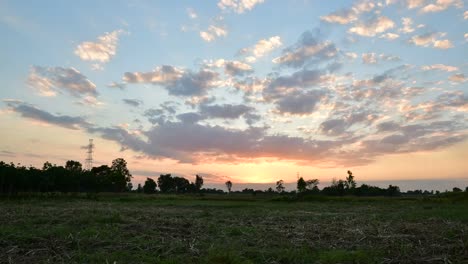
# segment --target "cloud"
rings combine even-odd
[[[402,20],[403,27],[399,29],[400,32],[405,33],[405,34],[410,33],[414,31],[414,28],[412,26],[413,22],[411,18],[405,17],[403,17]]]
[[[459,69],[458,67],[441,64],[436,64],[432,65],[426,65],[421,67],[421,69],[425,71],[434,70],[439,70],[449,72],[458,71]]]
[[[247,11],[248,11],[252,10],[255,6],[264,2],[264,0],[220,0],[217,5],[221,10],[225,10],[232,11],[236,13],[241,14]]]
[[[59,91],[63,90],[74,96],[78,96],[88,95],[97,96],[96,85],[89,80],[89,79],[74,68],[50,67],[32,66],[27,81],[28,85],[38,90],[41,95],[46,96],[55,96]]]
[[[452,48],[453,44],[447,39],[441,40],[437,38],[440,37],[445,36],[445,33],[425,33],[425,34],[413,36],[409,41],[409,43],[411,43],[417,46],[428,47],[432,45],[432,47],[440,49],[445,49]]]
[[[303,66],[307,63],[316,63],[324,61],[329,60],[336,57],[338,53],[338,50],[332,42],[328,41],[322,42],[309,31],[305,31],[302,35],[298,42],[294,45],[284,50],[281,56],[273,60],[273,62],[282,65],[298,68]]]
[[[385,61],[399,61],[400,59],[400,58],[396,56],[392,56],[383,54],[369,53],[363,53],[362,56],[362,62],[365,64],[376,64],[380,61],[378,60]]]
[[[382,35],[378,37],[380,38],[384,38],[388,40],[394,40],[400,37],[398,34],[392,33],[384,33],[386,34],[382,34]]]
[[[227,36],[228,33],[225,27],[220,25],[210,25],[206,31],[200,31],[200,36],[204,41],[209,42],[213,41],[218,38]]]
[[[354,10],[350,9],[342,9],[325,16],[320,17],[320,19],[326,22],[331,23],[337,23],[342,25],[349,24],[357,20],[358,19],[358,15]]]
[[[461,83],[466,81],[467,80],[465,75],[463,74],[455,74],[449,77],[450,82],[451,81]]]
[[[344,133],[346,129],[346,124],[345,120],[341,119],[331,119],[325,121],[321,123],[319,129],[323,134],[330,135],[340,135]]]
[[[143,103],[143,101],[136,99],[122,99],[122,100],[124,103],[133,107],[138,107],[142,105]]]
[[[76,130],[81,128],[79,127],[88,127],[90,124],[82,117],[76,117],[64,115],[56,115],[49,113],[34,106],[21,101],[13,100],[4,100],[10,110],[21,115],[22,117],[41,122],[48,124],[56,125],[62,127]]]
[[[200,105],[200,112],[201,116],[208,118],[213,118],[232,119],[236,119],[250,112],[254,111],[254,108],[241,104],[237,105],[229,104],[225,104],[221,105]]]
[[[81,59],[85,61],[90,61],[99,62],[94,67],[98,69],[102,68],[102,63],[106,63],[110,61],[116,54],[119,38],[125,31],[121,30],[116,30],[98,37],[98,40],[95,42],[90,42],[88,41],[80,43],[75,50],[74,53]]]
[[[215,61],[206,61],[203,66],[205,67],[212,68],[224,68],[224,72],[229,75],[232,76],[242,76],[253,72],[253,71],[252,67],[248,64],[238,61],[230,61],[222,59],[219,59]]]
[[[188,15],[191,19],[195,19],[198,18],[198,14],[196,12],[193,8],[187,8],[186,10]]]
[[[465,11],[463,15],[464,19],[464,20],[468,20],[468,11]]]
[[[330,23],[337,23],[342,25],[349,24],[357,20],[360,14],[369,12],[373,10],[376,6],[374,2],[365,0],[363,1],[356,1],[354,5],[350,8],[342,9],[336,11],[325,16],[320,17],[321,20]]]
[[[123,80],[126,83],[145,83],[162,86],[167,90],[169,94],[179,96],[201,96],[206,94],[207,90],[217,86],[219,77],[219,73],[205,69],[195,72],[188,70],[180,69],[176,67],[165,65],[158,67],[150,72],[128,72],[124,73]]]
[[[276,110],[281,114],[298,115],[308,115],[314,112],[318,104],[326,96],[326,92],[319,90],[310,90],[312,91],[302,92],[296,91],[288,94],[280,98],[275,102],[276,106]]]
[[[367,21],[358,23],[354,26],[349,29],[348,32],[362,36],[368,37],[372,37],[378,34],[378,33],[382,33],[394,27],[395,23],[390,19],[384,16],[381,16]]]
[[[262,39],[257,42],[253,47],[247,48],[242,49],[241,52],[243,54],[251,54],[251,56],[247,56],[246,60],[251,62],[255,62],[257,59],[266,55],[275,49],[283,45],[279,36],[274,36],[267,39]]]
[[[425,6],[421,9],[421,12],[424,13],[439,12],[445,10],[450,7],[453,6],[454,6],[458,8],[462,8],[463,6],[463,2],[460,0],[438,0],[433,4],[429,4]]]

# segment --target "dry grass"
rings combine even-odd
[[[148,196],[138,196],[132,197],[107,197],[97,201],[81,199],[39,199],[0,201],[0,263],[468,263],[468,205],[464,202],[455,203],[445,202],[386,199],[372,200],[305,202],[286,203],[255,199],[250,201],[231,199],[204,200],[191,198]]]

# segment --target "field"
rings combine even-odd
[[[379,198],[323,198],[306,201],[291,201],[269,197],[245,195],[171,196],[130,194],[117,196],[103,194],[94,199],[63,196],[44,198],[20,198],[0,200],[0,263],[468,263],[468,203],[465,199]]]

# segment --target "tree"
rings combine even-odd
[[[112,183],[114,186],[114,190],[118,192],[124,191],[126,189],[127,183],[131,181],[132,176],[127,167],[127,163],[123,158],[119,158],[112,161],[112,165],[110,169],[111,171],[111,177]]]
[[[70,160],[68,161],[67,161],[65,165],[65,169],[72,172],[82,172],[82,165],[81,163],[77,161]],[[46,166],[46,164],[43,165]]]
[[[400,188],[397,186],[389,185],[388,189],[387,190],[387,194],[391,197],[400,195]]]
[[[356,185],[356,183],[354,179],[354,177],[351,171],[349,170],[347,171],[348,175],[346,178],[346,179],[345,183],[344,181],[345,187],[347,190],[354,189],[355,189]]]
[[[314,191],[319,191],[318,187],[319,181],[318,179],[314,179],[310,180],[307,180],[306,182],[306,186],[307,190]]]
[[[161,192],[166,193],[175,190],[175,187],[174,182],[171,176],[171,174],[161,174],[157,181],[157,185],[158,185]]]
[[[151,178],[147,178],[144,184],[143,188],[143,192],[147,194],[151,194],[156,192],[156,188],[157,186],[156,182],[152,179]]]
[[[136,189],[137,193],[140,193],[144,190],[143,189],[140,183],[139,183],[137,187],[137,191]]]
[[[202,187],[204,182],[202,177],[198,175],[196,175],[195,184],[195,188],[198,193],[200,191]]]
[[[225,183],[225,184],[228,190],[228,193],[232,192],[231,191],[232,186],[232,182],[230,180]]]
[[[454,192],[462,192],[462,189],[458,188],[459,187],[455,187],[451,190]]]
[[[284,181],[282,180],[280,180],[276,182],[276,189],[278,193],[280,193],[284,192],[285,188],[284,185]]]
[[[128,182],[126,187],[126,191],[131,192],[133,190],[133,186],[132,182]]]
[[[299,193],[301,193],[305,191],[307,186],[307,184],[303,178],[304,177],[300,177],[297,182],[297,189]]]

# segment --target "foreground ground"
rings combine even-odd
[[[222,195],[199,197],[145,195],[130,194],[121,196],[100,195],[97,200],[73,197],[13,199],[0,199],[0,263],[468,263],[468,203],[462,200],[444,199],[346,198],[311,201],[272,201],[269,197],[235,196]]]

